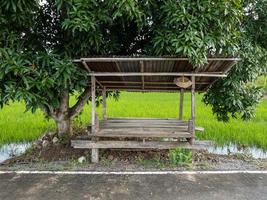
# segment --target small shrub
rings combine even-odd
[[[172,165],[182,164],[187,163],[191,163],[192,161],[192,151],[185,149],[177,148],[173,150],[170,150],[169,153],[169,160]]]

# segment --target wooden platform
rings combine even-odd
[[[114,118],[110,118],[112,119],[105,120],[99,123],[99,128],[95,133],[91,133],[88,137],[101,138],[193,138],[193,136],[190,132],[189,123],[188,121],[183,121],[175,119],[144,119]]]
[[[198,149],[204,146],[197,144],[192,145],[192,139],[195,139],[192,133],[192,124],[190,120],[188,121],[173,119],[152,119],[144,118],[140,119],[132,118],[110,118],[110,119],[101,121],[101,122],[97,124],[96,132],[88,134],[87,138],[82,140],[80,139],[72,140],[71,145],[75,148],[80,148],[99,149],[103,148],[130,149],[170,149],[178,147],[189,149]],[[175,140],[177,141],[170,141]]]

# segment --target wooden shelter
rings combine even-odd
[[[91,79],[92,97],[92,110],[91,129],[88,139],[72,140],[72,146],[75,148],[87,148],[92,149],[92,162],[99,162],[99,149],[104,148],[114,148],[118,149],[123,148],[132,149],[136,149],[140,148],[145,149],[167,149],[179,147],[184,148],[196,149],[200,147],[195,141],[195,131],[203,129],[195,126],[195,92],[204,92],[218,79],[227,76],[227,73],[231,68],[240,58],[209,58],[207,64],[200,67],[195,67],[189,62],[188,58],[156,57],[92,57],[74,60],[74,62],[87,70]],[[180,93],[179,119],[150,119],[144,118],[140,119],[132,118],[108,118],[106,107],[106,91],[121,91],[152,92],[173,92]],[[183,100],[184,92],[191,92],[191,117],[187,120],[183,120]],[[99,121],[97,116],[95,99],[96,97],[96,90],[101,90],[103,97],[103,120]],[[178,86],[180,80],[188,80],[191,82],[184,88]]]

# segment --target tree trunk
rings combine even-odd
[[[67,139],[72,135],[72,131],[71,122],[70,118],[64,118],[60,120],[58,120],[56,121],[57,129],[58,134],[59,138],[63,139]]]
[[[61,96],[59,108],[53,108],[52,106],[48,106],[44,107],[44,111],[46,114],[54,119],[57,127],[57,132],[58,136],[61,140],[68,141],[70,138],[72,134],[72,129],[71,122],[73,118],[79,114],[86,103],[89,99],[91,95],[91,87],[87,87],[84,91],[80,96],[79,99],[74,106],[70,108],[69,105],[69,95],[68,91],[64,91]]]

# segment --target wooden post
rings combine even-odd
[[[96,96],[95,92],[96,90],[95,86],[96,88],[96,83],[95,76],[92,75],[91,78],[91,84],[92,106],[92,110],[91,127],[91,132],[93,135],[96,131],[96,105],[95,100]],[[91,157],[91,161],[94,163],[98,163],[99,161],[99,150],[94,148],[93,150],[92,148]]]
[[[106,104],[106,87],[104,87],[102,91],[102,110],[103,120],[107,120]]]
[[[91,76],[91,93],[92,101],[91,120],[91,133],[95,133],[95,110],[96,108],[95,97],[96,99],[95,94],[96,96],[95,87],[96,83],[95,81],[95,77],[93,76]]]
[[[195,131],[195,76],[192,76],[191,79],[192,83],[191,90],[191,116],[192,124],[191,122],[192,127],[191,128],[191,132],[193,136],[193,138],[191,138],[189,142],[191,143],[189,144],[193,144],[194,143]]]
[[[181,89],[180,94],[180,99],[179,114],[179,120],[183,120],[183,105],[184,93],[184,89]]]

